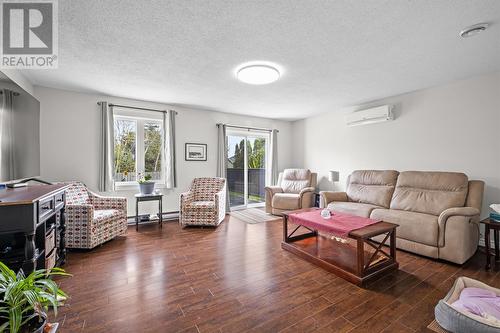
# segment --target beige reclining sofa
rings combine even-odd
[[[479,220],[484,188],[484,181],[470,180],[464,173],[409,171],[400,172],[392,170],[356,170],[348,178],[346,192],[320,192],[320,206],[331,210],[385,221],[398,224],[396,244],[398,248],[429,257],[442,259],[460,264],[468,260],[476,251],[479,239]]]
[[[269,186],[265,188],[266,194],[266,212],[275,215],[280,215],[284,212],[304,208],[312,207],[314,203],[314,193],[317,181],[317,174],[307,169],[286,169],[281,173],[279,174],[278,183],[276,186]]]

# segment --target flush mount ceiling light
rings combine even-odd
[[[481,23],[473,25],[467,27],[460,32],[460,36],[464,38],[466,38],[474,36],[486,30],[489,26],[489,24],[485,23]]]
[[[247,84],[260,85],[270,84],[270,83],[274,82],[280,78],[280,71],[274,66],[269,64],[257,63],[248,64],[241,66],[237,69],[236,74],[237,79]]]

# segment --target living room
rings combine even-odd
[[[27,332],[500,332],[500,263],[499,246],[500,212],[500,42],[500,4],[496,1],[272,1],[156,1],[145,3],[130,1],[35,1],[27,3],[5,0],[0,3],[4,15],[2,49],[0,123],[0,291],[2,295],[0,331]],[[19,284],[18,295],[7,291]]]

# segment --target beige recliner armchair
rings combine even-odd
[[[286,169],[281,173],[279,175],[278,184],[275,186],[270,186],[265,188],[266,192],[266,212],[275,215],[280,215],[284,212],[304,208],[312,207],[314,202],[314,193],[317,181],[317,173],[312,173],[307,169]]]

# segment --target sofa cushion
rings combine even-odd
[[[342,213],[364,217],[369,217],[371,213],[374,209],[381,208],[383,207],[370,204],[359,203],[351,202],[332,202],[328,204],[327,208],[332,211],[336,211]]]
[[[186,207],[196,209],[215,209],[215,202],[213,201],[194,201],[187,204]]]
[[[310,170],[306,169],[285,169],[283,173],[281,184],[280,184],[284,192],[293,193],[299,193],[303,189],[310,186],[311,174]]]
[[[398,176],[398,172],[393,170],[356,170],[350,175],[346,192],[350,201],[370,204],[389,208],[389,207],[396,183]]]
[[[278,193],[273,196],[272,203],[272,207],[274,208],[286,210],[292,210],[300,208],[300,196],[299,194],[291,193]]]
[[[438,217],[433,215],[426,214],[407,211],[388,209],[374,209],[371,213],[370,218],[377,219],[387,222],[398,224],[399,226],[396,230],[397,237],[400,238],[432,246],[437,246],[438,240]]]
[[[123,213],[119,210],[113,209],[104,209],[100,210],[94,210],[94,213],[93,220],[97,222],[100,222],[108,220],[113,217],[116,216],[121,216],[119,215]]]
[[[395,209],[437,215],[449,208],[456,207],[463,207],[467,196],[468,186],[468,178],[464,173],[442,172],[405,171],[400,173],[393,196],[391,201],[390,208]]]

